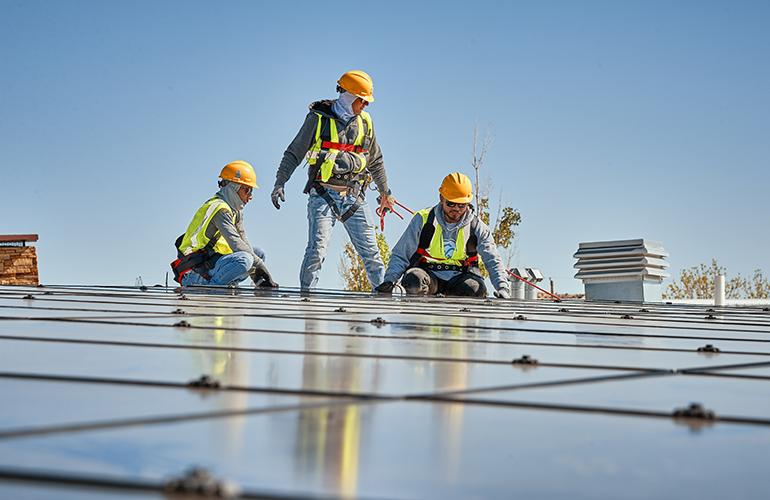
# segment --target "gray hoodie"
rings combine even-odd
[[[335,118],[340,142],[348,144],[353,144],[358,133],[358,126],[355,116],[345,123],[337,117],[332,110],[334,100],[312,102],[310,109],[300,130],[285,151],[276,175],[275,186],[284,186],[297,167],[304,159],[314,142],[318,119],[317,112],[324,117]],[[368,149],[366,170],[370,173],[380,193],[388,193],[388,183],[381,151],[373,130],[372,137],[366,140],[364,146]],[[335,160],[334,172],[349,172],[358,165],[360,160],[350,152],[341,151]],[[347,181],[332,177],[328,184],[341,185],[346,185]],[[324,119],[322,126],[328,128],[328,122]]]
[[[423,227],[423,220],[419,214],[415,214],[404,233],[393,248],[384,281],[397,282],[407,269],[411,258],[418,248],[420,235]],[[496,290],[503,288],[510,289],[503,264],[489,227],[479,220],[476,228],[477,248],[480,257],[486,266],[493,284]],[[453,250],[459,229],[469,225],[475,214],[472,210],[468,210],[460,221],[450,224],[445,221],[441,205],[439,204],[433,207],[437,223],[441,225],[446,252]],[[437,277],[443,280],[448,280],[457,275],[460,271],[443,270],[441,271],[432,271]],[[480,275],[480,269],[471,267],[470,271]]]

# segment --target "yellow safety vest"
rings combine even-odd
[[[451,256],[445,255],[442,226],[435,219],[434,207],[422,209],[417,212],[422,218],[423,225],[417,249],[411,260],[412,265],[420,265],[439,270],[445,269],[452,270],[478,265],[478,258],[476,249],[475,218],[468,224],[460,228],[457,233],[454,250]]]
[[[233,223],[235,223],[235,213],[225,201],[219,198],[214,197],[203,204],[195,214],[184,235],[179,250],[182,254],[187,255],[203,248],[208,244],[210,239],[206,235],[206,231],[215,214],[221,210],[225,210],[233,219]],[[220,237],[218,233],[216,235],[218,239],[212,250],[217,253],[223,255],[233,253],[233,251],[228,244],[225,239]]]
[[[351,173],[355,175],[363,172],[367,164],[366,155],[368,151],[362,148],[365,137],[371,138],[373,134],[372,120],[368,112],[363,111],[356,116],[358,131],[357,136],[353,144],[343,144],[339,142],[339,136],[335,118],[327,117],[329,125],[329,137],[325,141],[322,137],[323,121],[323,114],[315,112],[318,118],[314,142],[307,154],[307,162],[311,167],[317,163],[321,152],[325,152],[319,171],[321,182],[326,182],[331,178],[336,159],[341,150],[349,152],[359,158],[360,165]]]

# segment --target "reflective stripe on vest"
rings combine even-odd
[[[438,222],[437,217],[433,218],[434,233],[430,243],[427,249],[417,249],[422,256],[421,263],[438,264],[458,266],[465,266],[468,258],[466,251],[466,247],[470,233],[469,228],[470,224],[462,227],[458,230],[454,250],[449,259],[445,254],[442,226]],[[428,222],[429,214],[434,208],[432,207],[417,211],[423,219],[423,229]]]
[[[201,249],[209,242],[206,232],[209,225],[215,214],[221,210],[226,210],[232,217],[235,224],[235,214],[228,204],[222,199],[216,197],[209,200],[202,205],[195,214],[185,233],[181,244],[179,248],[180,252],[186,255]],[[213,249],[214,252],[225,255],[233,252],[227,243],[225,239],[220,237]]]
[[[331,147],[324,147],[324,145],[335,144],[339,144],[339,135],[335,118],[327,117],[329,124],[329,138],[325,142],[322,137],[323,121],[323,114],[316,113],[318,118],[314,142],[311,148],[308,152],[307,159],[308,165],[315,165],[321,152],[325,152],[324,160],[319,169],[321,182],[327,182],[331,177],[336,159],[341,149]],[[372,137],[373,131],[371,117],[367,112],[363,111],[356,116],[357,130],[357,135],[355,140],[351,146],[358,149],[349,152],[359,158],[360,165],[351,173],[356,174],[362,173],[366,166],[367,162],[366,157],[366,151],[361,150],[365,137]],[[366,133],[364,129],[364,121],[366,125]]]

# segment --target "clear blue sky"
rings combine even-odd
[[[491,131],[495,139],[484,168],[495,203],[499,198],[522,212],[514,264],[538,267],[564,291],[580,291],[571,256],[581,241],[644,237],[662,242],[669,251],[672,273],[715,257],[732,273],[747,274],[758,267],[770,272],[768,217],[770,213],[770,1],[416,2],[323,5],[317,2],[66,1],[0,0],[0,233],[39,233],[40,274],[43,283],[92,283],[132,285],[138,275],[148,284],[162,283],[174,254],[173,243],[200,204],[215,191],[218,171],[228,160],[245,159],[255,166],[261,187],[244,213],[250,239],[268,252],[268,264],[279,283],[295,287],[306,240],[306,197],[301,193],[305,172],[298,170],[287,186],[287,204],[276,212],[268,197],[283,150],[296,133],[312,100],[334,97],[335,80],[347,69],[364,69],[374,77],[376,102],[371,108],[394,195],[413,209],[434,204],[441,177],[455,169],[469,173],[473,124]],[[339,288],[337,266],[346,234],[338,226],[319,285]],[[387,220],[386,237],[394,244],[406,224],[394,218]]]

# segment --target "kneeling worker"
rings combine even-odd
[[[252,246],[247,238],[243,223],[242,209],[252,198],[252,190],[257,187],[255,173],[253,167],[245,161],[237,160],[226,165],[220,173],[219,190],[216,195],[204,203],[195,214],[185,233],[178,238],[175,244],[178,251],[178,259],[171,264],[175,276],[175,280],[184,286],[197,285],[236,285],[249,276],[260,286],[277,287],[264,263],[264,253],[259,249]]]
[[[418,211],[393,249],[383,283],[376,290],[381,293],[390,293],[396,281],[403,275],[401,283],[408,295],[433,295],[439,293],[456,296],[486,296],[487,292],[478,264],[478,256],[485,263],[497,292],[496,296],[510,299],[510,288],[501,259],[489,227],[478,219],[470,203],[473,198],[471,181],[466,175],[456,172],[445,177],[439,189],[440,201],[436,206]]]

